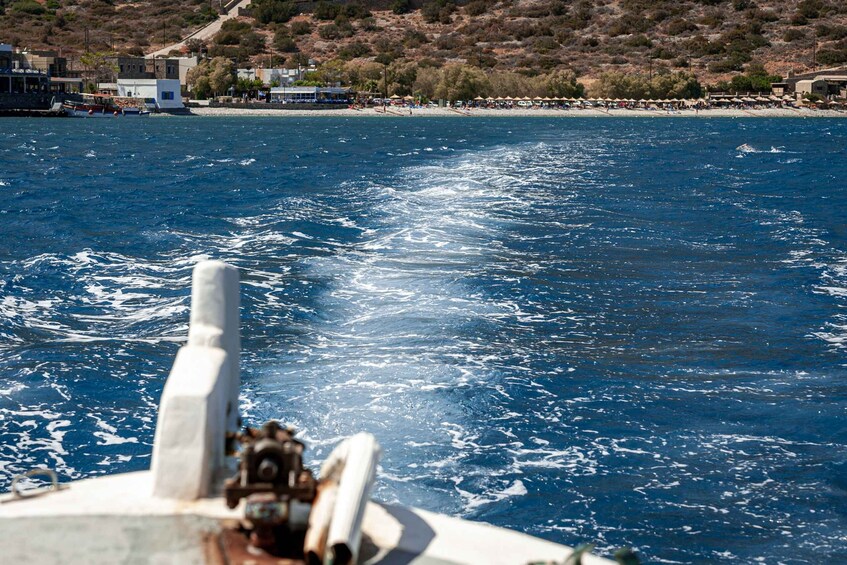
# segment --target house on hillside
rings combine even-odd
[[[788,95],[800,98],[807,94],[816,94],[826,98],[847,98],[847,66],[818,70],[812,72],[797,74],[790,72],[788,77],[783,81],[771,84],[773,94],[779,96]]]

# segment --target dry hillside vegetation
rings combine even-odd
[[[443,0],[376,2],[322,2],[306,4],[282,0],[254,0],[251,16],[232,21],[209,44],[194,44],[191,48],[235,59],[238,66],[337,61],[375,61],[380,64],[410,62],[419,67],[438,67],[457,62],[487,72],[514,71],[529,77],[566,69],[588,78],[610,71],[650,74],[666,70],[691,72],[704,82],[714,82],[745,70],[752,63],[763,63],[769,72],[783,75],[790,69],[807,70],[812,64],[814,50],[819,66],[847,63],[847,2],[840,0],[477,0],[462,2]],[[84,51],[88,35],[88,50],[140,53],[176,40],[215,16],[207,2],[71,0],[0,0],[0,40],[34,48],[61,48],[67,53]]]

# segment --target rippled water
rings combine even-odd
[[[243,410],[252,424],[276,417],[299,427],[316,465],[339,439],[362,429],[376,433],[385,450],[376,497],[518,529],[563,543],[595,542],[603,551],[632,544],[648,562],[818,562],[847,552],[847,435],[845,431],[847,316],[847,122],[822,120],[320,119],[1,120],[0,153],[0,487],[7,488],[13,474],[45,464],[69,479],[148,467],[158,398],[176,350],[187,334],[190,270],[201,257],[221,258],[240,267],[243,281]]]

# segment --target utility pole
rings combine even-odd
[[[817,35],[817,30],[815,30],[813,36],[813,47],[812,70],[816,71],[817,64],[816,59]]]
[[[387,64],[384,64],[383,90],[383,107],[385,111],[386,105],[386,99],[388,95],[387,92]]]

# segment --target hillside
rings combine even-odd
[[[301,4],[282,0],[255,0],[251,16],[232,21],[210,44],[193,48],[237,59],[240,65],[296,64],[307,59],[348,61],[413,62],[417,66],[436,67],[457,61],[487,71],[515,71],[527,76],[567,69],[589,80],[608,70],[649,74],[664,69],[689,71],[705,83],[724,79],[745,69],[751,63],[763,63],[769,72],[784,75],[790,69],[807,70],[816,56],[819,66],[847,63],[847,3],[840,0],[544,0],[473,0],[455,4],[450,0],[427,0],[422,4],[399,0],[387,5],[383,2]],[[91,51],[147,52],[177,40],[214,17],[215,12],[202,0],[193,2],[77,0],[0,0],[0,41],[33,48],[62,49],[65,54],[82,53],[87,45]]]

